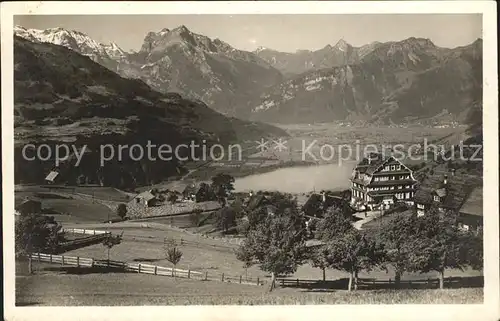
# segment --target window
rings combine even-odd
[[[394,171],[395,169],[395,165],[391,165],[391,171]]]
[[[417,208],[422,209],[424,209],[426,207],[422,204],[417,204]]]
[[[440,201],[440,197],[438,195],[434,195],[434,201],[439,202]]]

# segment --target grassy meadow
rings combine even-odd
[[[349,292],[342,290],[327,292],[316,292],[302,289],[278,288],[269,294],[266,286],[242,285],[212,281],[199,281],[139,274],[108,273],[104,274],[79,274],[48,272],[44,274],[29,276],[21,276],[16,279],[16,305],[21,306],[40,305],[63,306],[158,305],[250,305],[313,304],[459,304],[483,303],[483,290],[479,288],[433,290],[382,290]]]

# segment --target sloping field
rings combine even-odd
[[[124,232],[124,241],[111,250],[111,259],[129,262],[139,262],[169,267],[172,265],[165,259],[164,246],[165,237],[173,238],[180,242],[181,237],[184,243],[178,247],[184,253],[178,267],[182,269],[188,269],[220,275],[224,273],[228,276],[246,276],[253,278],[269,278],[268,273],[260,270],[256,265],[245,270],[241,261],[236,260],[235,250],[238,245],[225,243],[215,239],[206,238],[176,230],[168,229],[143,228],[131,226],[131,223],[117,223],[109,226],[109,230],[116,233]],[[105,259],[107,253],[104,246],[98,244],[68,252],[68,255],[94,258],[99,259]],[[293,278],[322,280],[322,271],[308,264],[304,264],[290,277]],[[376,270],[369,273],[360,273],[360,278],[377,278],[386,280],[390,278],[394,279],[394,274],[390,269],[388,273],[380,270]],[[465,270],[467,271],[451,270],[446,272],[446,277],[453,276],[475,276],[482,275],[480,271]],[[412,280],[432,278],[437,278],[437,273],[430,273],[422,274],[417,273],[413,274],[404,274],[402,280]],[[345,272],[328,269],[326,273],[326,279],[331,280],[348,277]]]

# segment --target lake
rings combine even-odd
[[[236,179],[234,185],[236,192],[265,190],[270,191],[277,191],[287,193],[306,193],[314,190],[318,191],[323,190],[338,190],[350,188],[349,180],[356,162],[344,162],[341,164],[331,164],[312,166],[303,166],[284,168],[265,173],[252,175]]]

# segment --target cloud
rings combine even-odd
[[[250,42],[252,44],[256,44],[258,41],[256,39],[252,38],[247,41]]]

